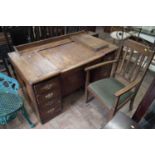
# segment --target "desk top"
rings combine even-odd
[[[44,40],[31,43],[18,46],[15,48],[16,52],[9,53],[9,56],[13,64],[17,70],[23,77],[28,83],[32,84],[40,81],[67,71],[83,65],[86,64],[103,56],[106,54],[118,49],[118,47],[110,43],[87,34],[86,32],[79,32],[81,33],[76,33],[72,34]],[[85,38],[87,38],[86,43],[85,42]],[[89,41],[90,43],[90,49],[89,46]],[[92,42],[94,42],[93,44],[92,46]],[[76,37],[76,39],[73,38]]]

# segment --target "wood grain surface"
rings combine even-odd
[[[98,51],[107,47],[108,47],[108,43],[105,41],[94,37],[88,34],[78,34],[80,35],[72,36],[71,38],[73,41],[78,42],[87,47],[95,51]]]
[[[68,71],[75,68],[88,63],[89,62],[93,61],[117,49],[117,46],[116,46],[105,41],[107,45],[109,46],[96,52],[80,43],[72,40],[70,35],[65,36],[54,39],[45,42],[43,45],[41,41],[40,40],[40,44],[35,45],[37,44],[35,42],[27,45],[26,44],[22,46],[22,45],[16,47],[17,51],[8,54],[11,60],[11,61],[15,67],[22,75],[26,81],[32,84],[38,82],[42,80],[66,71]],[[103,40],[93,37],[93,42],[99,42],[99,40],[103,41]],[[82,32],[83,35],[86,32]],[[91,40],[90,45],[91,46],[92,41]],[[75,33],[74,36],[76,36]],[[77,36],[79,35],[78,33]]]

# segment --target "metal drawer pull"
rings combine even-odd
[[[46,95],[45,98],[48,99],[52,98],[54,94],[55,93],[50,93]]]
[[[53,105],[53,102],[48,102],[44,105],[48,106],[49,105]]]
[[[55,108],[53,108],[49,110],[48,109],[47,113],[51,113],[54,112]]]
[[[53,86],[53,84],[50,84],[43,87],[44,90],[48,90],[52,88]]]
[[[45,106],[54,105],[52,104],[56,103],[60,104],[61,102],[61,100],[57,100],[59,101],[50,101],[46,103],[45,102]]]

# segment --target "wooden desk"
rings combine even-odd
[[[114,45],[97,38],[93,37],[89,35],[85,32],[80,32],[71,34],[54,38],[52,38],[24,45],[16,46],[15,52],[8,54],[14,67],[19,81],[25,88],[25,92],[29,98],[32,106],[41,122],[44,123],[61,112],[62,108],[62,103],[61,99],[66,96],[75,91],[83,87],[85,83],[85,75],[84,68],[90,65],[107,60],[114,59],[116,50],[119,49]],[[108,77],[110,74],[112,66],[107,66],[92,72],[93,76],[92,81],[95,80],[100,79],[104,77]],[[103,48],[97,48],[98,46],[101,47],[102,43],[108,45]],[[81,42],[81,40],[85,42],[84,38],[86,38],[86,44]]]

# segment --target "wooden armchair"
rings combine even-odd
[[[90,101],[89,100],[89,95],[96,97],[99,101],[103,103],[104,107],[108,110],[108,120],[112,118],[120,108],[121,108],[130,101],[130,110],[132,110],[133,106],[134,99],[138,90],[139,87],[144,77],[153,57],[154,53],[154,52],[144,45],[135,41],[129,39],[125,41],[124,41],[119,51],[118,52],[117,58],[114,60],[101,63],[85,68],[86,74],[86,81],[85,92],[86,102]],[[111,73],[111,77],[103,79],[90,83],[90,76],[91,71],[100,67],[101,67],[112,64],[113,64],[112,72]],[[123,82],[120,82],[120,79],[122,79]],[[123,58],[122,56],[121,52],[123,52]],[[119,55],[121,55],[121,61]]]

